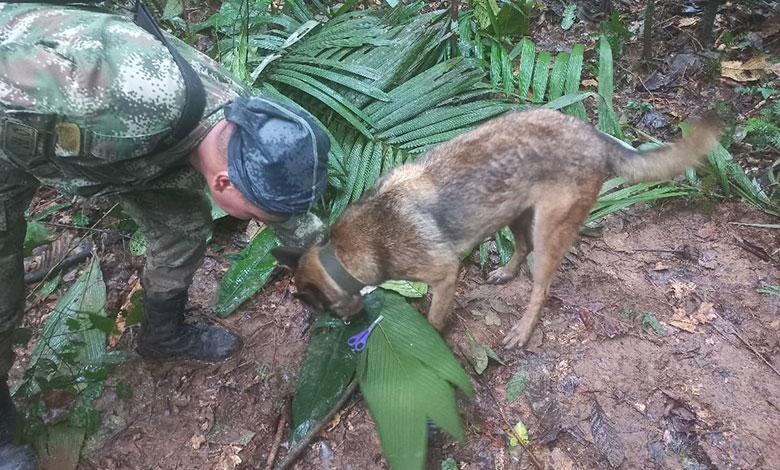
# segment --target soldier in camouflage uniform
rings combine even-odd
[[[38,186],[48,185],[67,193],[86,196],[113,195],[144,230],[149,248],[143,277],[144,313],[136,350],[143,356],[160,358],[185,357],[214,362],[231,356],[241,347],[240,339],[233,332],[213,326],[184,324],[184,309],[193,273],[203,260],[207,235],[211,228],[210,203],[203,190],[206,184],[217,203],[231,215],[244,219],[255,218],[268,222],[287,244],[317,243],[323,236],[322,224],[307,212],[326,185],[328,139],[312,117],[302,110],[260,97],[245,98],[249,90],[207,57],[174,38],[167,39],[195,70],[205,89],[206,105],[199,125],[180,142],[167,142],[184,105],[184,79],[169,50],[157,39],[121,15],[93,7],[0,3],[0,455],[6,441],[12,407],[6,383],[12,361],[11,336],[25,308],[22,247],[26,229],[24,213]]]

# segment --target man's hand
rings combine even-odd
[[[284,222],[277,223],[269,222],[265,223],[274,231],[284,246],[298,248],[306,248],[313,245],[320,244],[326,239],[327,231],[327,227],[318,217],[308,211],[306,214],[294,215]]]

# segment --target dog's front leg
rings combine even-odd
[[[460,263],[442,270],[444,276],[435,282],[431,282],[432,296],[432,300],[428,315],[428,320],[438,331],[442,331],[445,324],[447,315],[452,309],[455,292],[460,268]]]

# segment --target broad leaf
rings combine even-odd
[[[225,318],[262,287],[270,276],[277,263],[270,250],[279,245],[279,240],[270,229],[266,228],[254,237],[252,241],[238,255],[225,274],[217,290],[214,308],[216,315]]]
[[[106,357],[105,345],[106,333],[95,328],[88,328],[90,317],[96,319],[105,317],[106,288],[100,268],[98,256],[94,256],[91,262],[70,289],[62,296],[54,310],[49,316],[45,324],[40,338],[36,344],[31,357],[29,368],[34,369],[38,363],[42,361],[56,366],[57,370],[46,374],[49,379],[56,373],[70,373],[75,375],[76,371],[70,364],[102,366]],[[85,326],[73,331],[67,324],[74,321]],[[34,393],[35,387],[27,387],[28,393]]]
[[[473,391],[468,376],[432,326],[397,294],[378,289],[366,297],[366,313],[372,320],[381,313],[384,318],[375,328],[359,361],[358,374],[361,389],[377,426],[383,449],[392,468],[414,470],[423,468],[426,450],[426,420],[430,419],[456,438],[462,440],[464,435],[455,404],[454,385],[473,397]]]
[[[30,256],[33,249],[46,244],[49,243],[48,239],[49,235],[48,229],[40,222],[36,220],[31,220],[27,222],[27,227],[24,242],[24,247],[23,251],[25,256]]]
[[[414,298],[418,298],[422,297],[427,293],[428,287],[425,283],[420,282],[402,281],[387,281],[382,284],[379,287],[397,292],[405,297]]]
[[[299,375],[296,393],[292,403],[292,419],[290,440],[293,444],[300,440],[311,428],[312,424],[321,420],[336,403],[354,375],[359,353],[347,344],[348,339],[367,326],[366,316],[362,316],[357,320],[345,326],[339,319],[332,323],[335,327],[328,327],[323,331],[311,337]]]

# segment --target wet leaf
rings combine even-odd
[[[67,421],[75,427],[84,428],[88,436],[98,430],[100,420],[98,411],[90,407],[82,406],[75,406],[70,412]]]
[[[610,422],[598,402],[594,399],[592,403],[592,408],[589,420],[593,436],[596,446],[601,454],[606,458],[612,468],[618,468],[625,458],[625,447],[622,439]]]
[[[36,220],[31,220],[27,222],[27,227],[23,247],[24,255],[29,257],[32,253],[32,250],[38,247],[49,243],[48,239],[49,235],[48,229],[40,222]]]
[[[642,328],[646,331],[648,327],[651,327],[656,334],[660,336],[665,336],[667,333],[663,326],[660,323],[653,312],[647,312],[643,317],[641,322]]]
[[[255,237],[241,252],[226,272],[217,290],[214,309],[216,314],[223,318],[226,317],[262,287],[270,276],[277,264],[276,260],[270,252],[271,249],[279,245],[279,240],[270,229],[266,228]]]
[[[488,363],[488,359],[492,359],[501,364],[505,365],[502,359],[488,346],[476,340],[467,331],[466,338],[470,348],[471,354],[471,359],[476,372],[481,375],[487,367]]]
[[[45,283],[38,293],[39,298],[42,299],[46,298],[49,295],[57,288],[61,279],[61,274],[58,272],[57,276],[50,280]]]
[[[76,214],[73,217],[73,221],[75,225],[79,227],[83,227],[89,225],[89,218],[81,212]]]
[[[756,292],[761,293],[769,294],[771,295],[780,296],[780,286],[766,286],[756,289]]]
[[[25,346],[29,343],[30,339],[32,338],[33,332],[30,328],[18,327],[13,332],[12,342],[14,345]]]
[[[459,388],[470,396],[474,394],[468,376],[434,328],[398,294],[377,289],[366,297],[366,313],[370,320],[381,314],[385,317],[376,327],[359,359],[357,375],[361,390],[376,424],[384,452],[392,468],[410,470],[422,470],[425,462],[426,446],[426,421],[430,419],[452,436],[462,441],[464,436],[456,405],[453,387]]]
[[[415,298],[423,297],[427,293],[428,287],[425,283],[419,282],[404,281],[390,280],[392,281],[387,281],[378,286],[381,288],[394,291],[406,297]]]
[[[116,384],[115,391],[117,397],[121,399],[129,399],[132,395],[132,387],[127,381],[121,381]]]
[[[35,368],[40,361],[49,361],[59,368],[64,364],[77,364],[82,367],[88,364],[102,365],[106,359],[105,342],[107,334],[95,328],[72,331],[69,326],[81,319],[86,320],[91,315],[105,317],[104,306],[106,302],[106,288],[100,268],[99,256],[94,256],[91,262],[72,286],[60,299],[44,325],[40,340],[36,344],[30,360],[30,368]]]
[[[558,436],[561,429],[561,413],[558,401],[555,392],[548,387],[544,376],[540,373],[534,373],[529,375],[526,385],[524,396],[539,424],[539,430],[538,437],[534,434],[535,438],[539,443],[544,444],[554,441]]]
[[[173,18],[182,14],[184,10],[182,0],[167,0],[162,15],[162,19],[169,20]]]
[[[561,24],[561,28],[565,31],[569,30],[573,25],[575,21],[576,17],[576,11],[577,7],[576,4],[570,3],[565,8],[563,12]]]
[[[364,315],[346,326],[341,320],[326,316],[335,322],[324,322],[316,326],[329,325],[326,329],[313,336],[310,340],[299,376],[296,393],[292,403],[291,443],[297,442],[308,432],[312,425],[322,419],[338,401],[354,375],[359,353],[347,344],[348,339],[366,327],[366,316]]]
[[[506,398],[509,403],[513,403],[524,391],[527,378],[527,372],[523,369],[519,369],[512,377],[507,385],[506,392]]]
[[[85,438],[85,430],[81,427],[74,428],[67,423],[63,422],[50,427],[46,430],[41,430],[35,433],[36,437],[34,444],[38,458],[38,464],[41,469],[74,470],[77,468],[80,456],[80,452]]]
[[[141,256],[146,253],[147,245],[147,241],[144,233],[142,229],[138,228],[133,234],[129,242],[129,249],[131,254],[135,256]]]
[[[451,457],[443,461],[441,465],[441,470],[459,470],[457,464],[457,462]]]
[[[522,421],[518,421],[518,422],[513,428],[513,432],[509,433],[510,437],[509,438],[511,447],[517,447],[521,442],[526,445],[530,444],[526,427]],[[518,442],[518,437],[520,438],[520,442]]]

